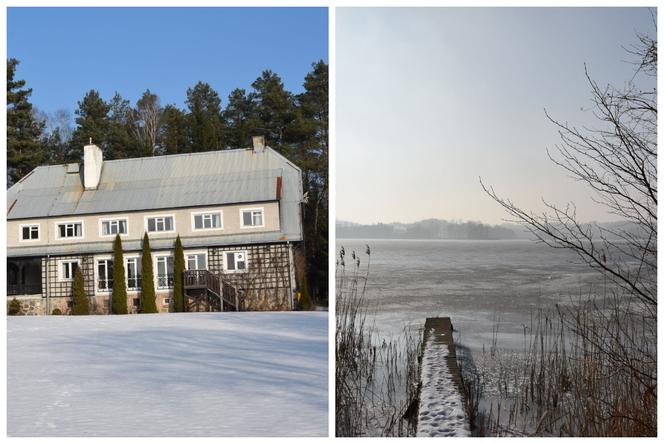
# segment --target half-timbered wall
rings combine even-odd
[[[291,310],[290,274],[288,246],[284,244],[268,244],[214,248],[209,248],[208,252],[209,270],[223,275],[224,279],[241,290],[245,292],[245,309],[253,311],[266,311]],[[226,259],[225,252],[246,251],[247,257],[247,272],[227,272],[224,263]]]

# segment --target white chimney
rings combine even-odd
[[[254,153],[259,153],[263,151],[264,151],[265,145],[265,138],[266,137],[258,135],[260,136],[252,136],[252,141],[253,149]]]
[[[84,147],[84,170],[83,168],[84,176],[84,186],[85,190],[96,190],[99,183],[103,161],[103,155],[101,150],[97,145],[91,144]]]

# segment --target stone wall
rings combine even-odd
[[[20,315],[44,315],[44,307],[41,296],[14,296],[7,299],[7,308],[9,304],[14,298],[19,301],[21,305]]]
[[[70,315],[72,306],[72,297],[54,297],[47,299],[37,295],[31,295],[29,296],[14,296],[21,303],[21,310],[20,315],[39,315],[52,314],[53,310],[58,308],[63,315]],[[105,315],[109,314],[109,307],[110,295],[94,296],[89,297],[90,314],[97,315]],[[157,292],[156,302],[159,312],[169,312],[169,302],[165,302],[171,298],[171,292]],[[135,299],[141,297],[137,294],[132,294],[127,297],[128,314],[134,314],[138,313],[138,308],[135,304]],[[7,299],[7,305],[14,298],[13,296]]]

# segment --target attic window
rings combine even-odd
[[[83,238],[83,227],[82,222],[69,222],[67,223],[63,223],[57,224],[57,232],[58,238]]]
[[[101,220],[101,236],[110,236],[118,234],[122,235],[127,234],[127,219],[117,219]]]
[[[174,231],[174,216],[156,216],[154,217],[146,217],[146,228],[148,232],[170,232]]]
[[[39,240],[39,225],[38,224],[34,225],[21,225],[21,241]]]
[[[253,208],[251,209],[241,209],[241,228],[260,227],[264,226],[264,208]]]
[[[217,212],[205,213],[197,213],[193,214],[193,222],[194,230],[200,230],[221,229],[223,228],[222,221],[222,215],[221,210]]]

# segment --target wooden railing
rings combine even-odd
[[[219,277],[206,270],[186,270],[184,274],[183,284],[185,289],[190,288],[200,288],[209,290],[217,296],[221,298],[220,281]]]
[[[188,289],[204,289],[219,297],[222,303],[230,307],[235,311],[240,311],[244,310],[244,298],[241,291],[229,282],[223,279],[221,274],[215,274],[207,270],[186,270],[183,276],[183,284],[185,291]]]

